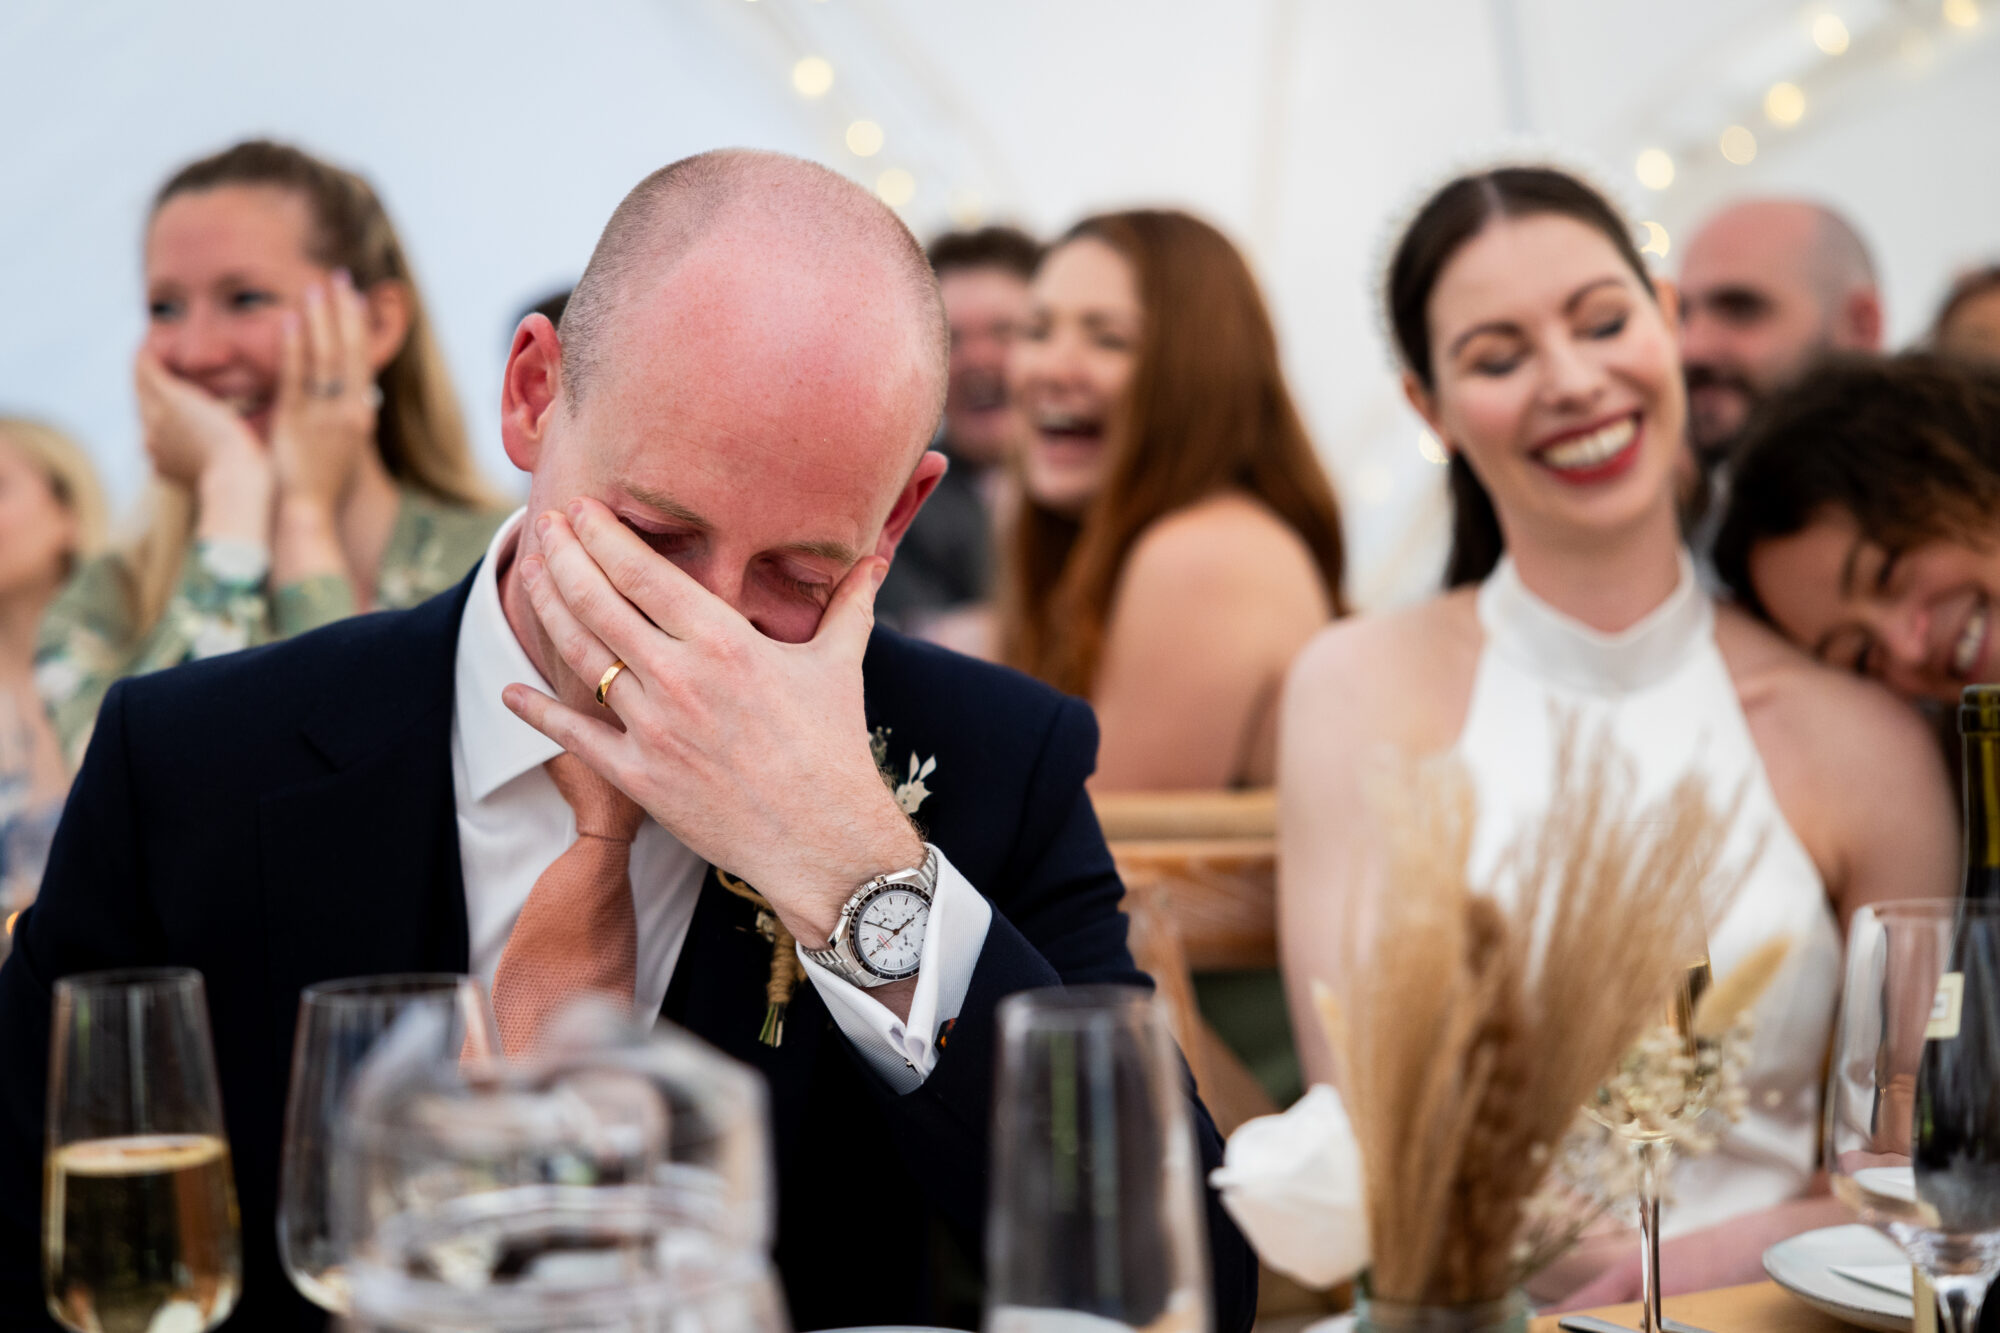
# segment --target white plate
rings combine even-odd
[[[1909,1333],[1913,1325],[1913,1305],[1910,1299],[1852,1279],[1833,1271],[1834,1266],[1908,1265],[1908,1258],[1894,1242],[1869,1226],[1850,1224],[1808,1232],[1773,1245],[1763,1255],[1763,1267],[1772,1280],[1807,1304],[1843,1322],[1884,1333]]]

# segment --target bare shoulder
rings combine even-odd
[[[1931,734],[1919,713],[1878,684],[1816,662],[1766,626],[1734,607],[1717,608],[1717,640],[1754,733],[1818,763],[1911,758],[1937,762]]]
[[[1434,753],[1453,745],[1461,729],[1483,637],[1476,615],[1475,589],[1459,589],[1407,608],[1347,618],[1324,629],[1309,642],[1293,664],[1286,686],[1287,732],[1295,720],[1338,718],[1348,741],[1386,742],[1413,753]]]
[[[1956,818],[1943,757],[1921,714],[1876,683],[1834,670],[1814,661],[1739,610],[1718,607],[1717,638],[1778,806],[1814,861],[1843,920],[1857,905],[1884,897],[1949,890]]]
[[[1264,505],[1245,495],[1225,492],[1168,514],[1141,531],[1127,558],[1123,581],[1129,584],[1169,585],[1184,592],[1208,589],[1238,591],[1252,587],[1265,591],[1320,590],[1320,577],[1310,549],[1296,531]]]

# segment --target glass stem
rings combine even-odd
[[[1640,1320],[1641,1333],[1662,1333],[1659,1244],[1660,1198],[1671,1146],[1663,1140],[1641,1139],[1635,1145],[1638,1169],[1638,1199],[1640,1224],[1642,1289]]]
[[[1990,1279],[1979,1275],[1940,1275],[1933,1273],[1928,1275],[1937,1291],[1939,1327],[1939,1333],[1974,1333],[1978,1325],[1981,1309]]]

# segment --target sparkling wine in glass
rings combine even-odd
[[[1662,1326],[1659,1264],[1660,1204],[1675,1135],[1708,1110],[1720,1064],[1720,1035],[1700,1032],[1695,1019],[1701,1000],[1713,983],[1705,945],[1700,956],[1679,971],[1659,1019],[1649,1026],[1585,1109],[1592,1117],[1631,1144],[1637,1160],[1641,1252],[1641,1333],[1659,1333]]]
[[[45,1287],[51,1312],[65,1327],[83,1333],[144,1333],[161,1328],[212,1330],[231,1313],[240,1290],[241,1264],[237,1204],[222,1116],[202,978],[190,969],[161,969],[82,974],[56,983],[50,1071],[44,1226]]]
[[[1973,1333],[1988,1286],[2000,1268],[2000,902],[1941,899],[1888,902],[1857,910],[1851,925],[1844,988],[1826,1100],[1826,1155],[1833,1192],[1865,1221],[1897,1241],[1938,1292],[1940,1333]]]
[[[335,1314],[349,1311],[344,1249],[334,1231],[332,1173],[340,1167],[333,1143],[354,1074],[394,1023],[415,1008],[435,1011],[436,1058],[449,1061],[463,1054],[484,1058],[498,1050],[497,1029],[485,991],[476,977],[445,973],[389,975],[338,980],[307,987],[301,994],[286,1117],[277,1223],[280,1254],[288,1276],[306,1299]]]

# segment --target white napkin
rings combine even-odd
[[[1226,1144],[1224,1164],[1210,1175],[1211,1183],[1220,1191],[1223,1204],[1266,1264],[1312,1287],[1325,1288],[1355,1275],[1368,1263],[1369,1249],[1360,1155],[1345,1109],[1333,1087],[1320,1083],[1282,1114],[1254,1119],[1241,1125]]]

